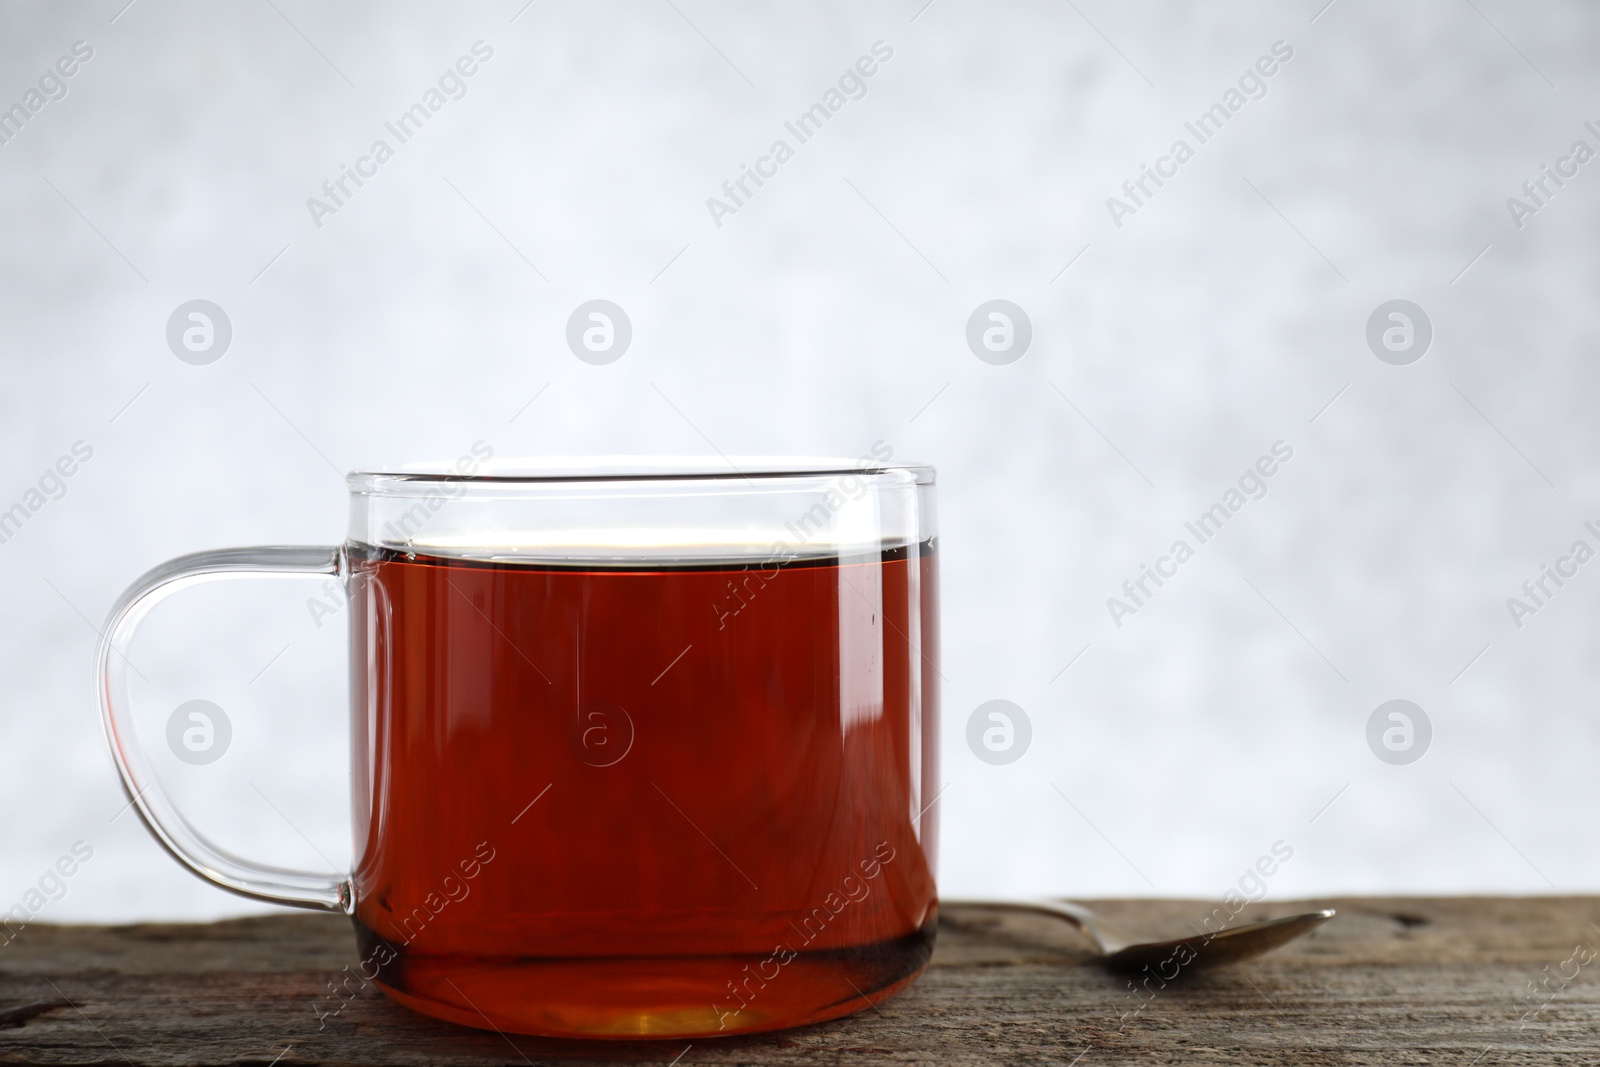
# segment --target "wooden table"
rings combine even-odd
[[[328,995],[327,982],[356,960],[350,928],[339,917],[293,914],[201,925],[31,926],[0,950],[0,1063],[253,1064],[515,1064],[572,1061],[670,1064],[1038,1063],[1043,1064],[1470,1064],[1600,1064],[1600,898],[1363,898],[1253,907],[1240,921],[1332,905],[1340,917],[1306,939],[1258,961],[1190,976],[1153,995],[1134,997],[1126,982],[1093,966],[1077,933],[1046,918],[946,908],[932,965],[908,992],[874,1010],[798,1031],[735,1039],[624,1044],[543,1041],[452,1027],[402,1010],[369,987],[320,1029],[315,1003]],[[1179,935],[1210,908],[1197,902],[1122,901],[1094,905],[1131,928]]]

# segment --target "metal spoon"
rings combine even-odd
[[[1070,902],[1047,900],[1002,901],[992,900],[942,901],[945,906],[1025,911],[1050,915],[1070,922],[1086,935],[1100,953],[1099,962],[1115,971],[1137,971],[1152,965],[1159,967],[1176,965],[1179,969],[1232,963],[1258,956],[1290,942],[1336,916],[1334,908],[1253,923],[1173,940],[1141,942],[1115,929],[1088,907]]]

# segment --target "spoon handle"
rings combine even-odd
[[[1093,942],[1103,955],[1111,955],[1135,942],[1112,928],[1096,913],[1083,905],[1065,901],[1038,899],[1023,900],[941,900],[941,905],[1031,912],[1048,915],[1065,920],[1078,928]]]

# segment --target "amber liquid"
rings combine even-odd
[[[874,556],[769,564],[588,569],[400,555],[359,545],[353,547],[356,816],[355,917],[364,975],[405,1005],[460,1024],[526,1034],[587,1037],[693,1037],[787,1027],[857,1012],[909,985],[931,954],[936,914],[937,677],[936,563],[931,542]]]

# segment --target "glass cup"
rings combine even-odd
[[[696,1037],[790,1027],[853,1013],[903,990],[928,962],[936,926],[938,615],[932,468],[851,460],[595,461],[572,467],[508,466],[466,457],[459,464],[352,473],[349,539],[341,546],[235,548],[180,557],[144,575],[114,606],[97,656],[104,726],[124,783],[146,826],[179,861],[216,885],[259,900],[346,912],[356,927],[361,976],[407,1007],[467,1026],[563,1037]],[[295,871],[249,862],[206,839],[171,802],[133,731],[126,659],[140,621],[158,601],[195,582],[264,575],[337,576],[350,596],[354,872]]]

